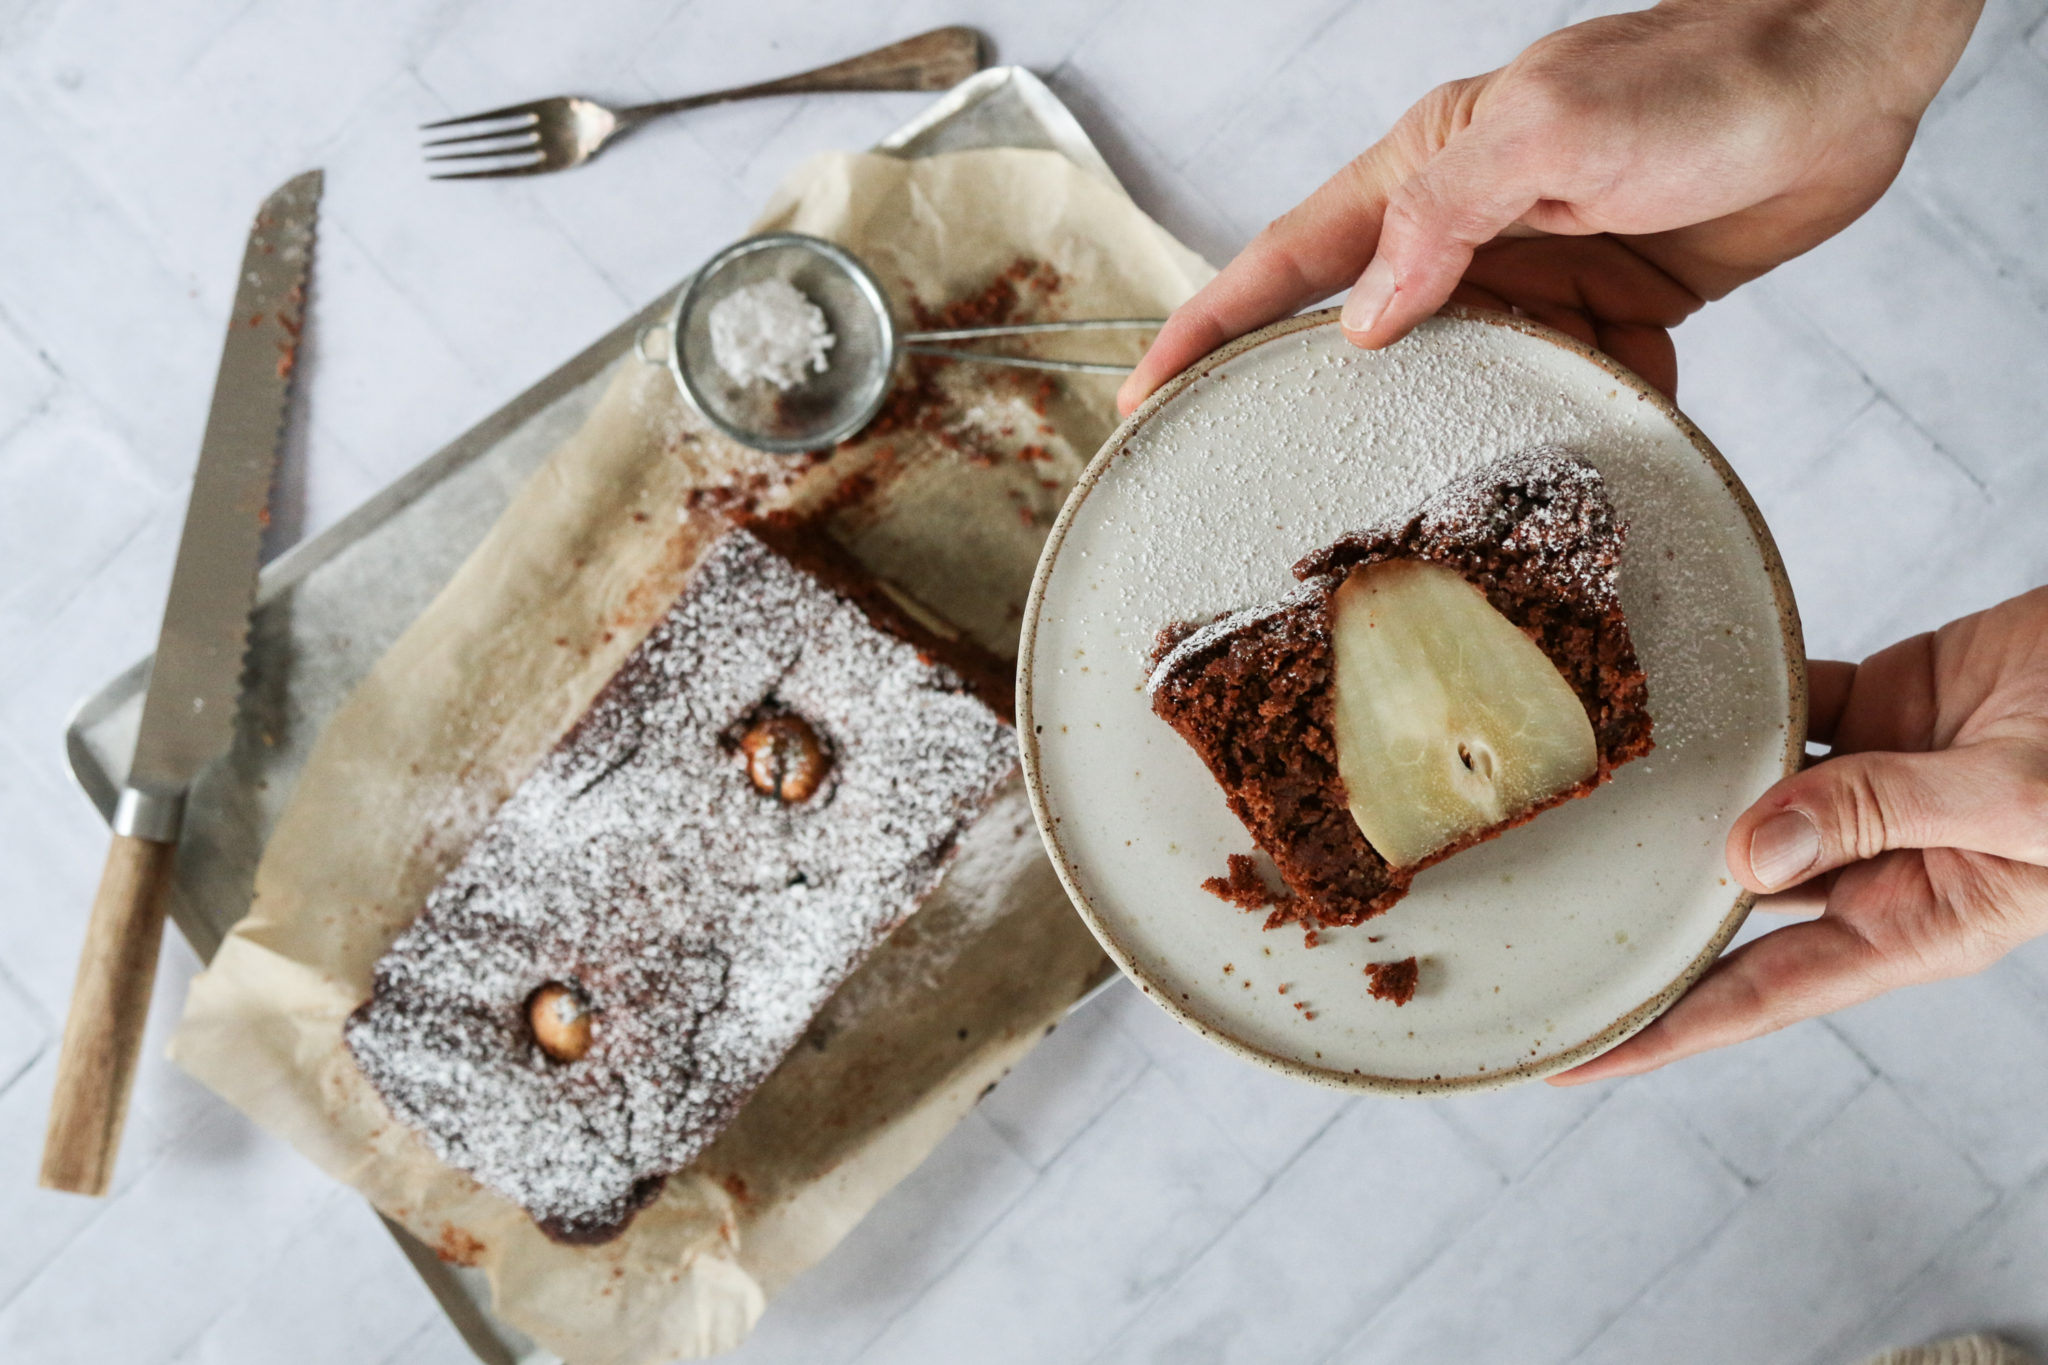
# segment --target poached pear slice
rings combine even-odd
[[[1458,840],[1515,816],[1593,776],[1598,768],[1595,736],[1581,701],[1541,649],[1455,570],[1424,561],[1392,560],[1359,568],[1335,591],[1332,605],[1334,722],[1337,763],[1352,815],[1365,838],[1395,868],[1411,867]]]

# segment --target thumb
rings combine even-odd
[[[1829,871],[1896,849],[1956,848],[2032,863],[2048,863],[2048,790],[1996,746],[1988,744],[1928,753],[1865,752],[1829,759],[1777,784],[1735,822],[1725,847],[1728,867],[1747,888],[1761,892],[1779,891]]]
[[[1389,196],[1374,256],[1349,293],[1341,311],[1341,324],[1354,342],[1376,348],[1399,339],[1448,300],[1472,262],[1474,251],[1527,213],[1541,198],[1535,182],[1536,169],[1524,139],[1474,125],[1464,130]]]

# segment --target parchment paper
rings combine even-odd
[[[935,390],[947,417],[863,439],[814,464],[751,452],[718,439],[681,401],[665,369],[626,357],[584,428],[552,455],[449,584],[358,687],[324,732],[259,866],[251,909],[192,987],[171,1054],[188,1071],[371,1200],[448,1259],[486,1271],[499,1316],[576,1365],[629,1364],[720,1352],[741,1342],[772,1294],[827,1252],[1108,967],[1046,864],[1017,781],[968,835],[938,892],[849,981],[727,1132],[612,1243],[568,1248],[545,1239],[519,1208],[444,1165],[385,1109],[342,1046],[341,1021],[369,994],[372,966],[501,802],[576,717],[671,601],[718,525],[716,503],[832,509],[835,530],[859,556],[1008,657],[1042,536],[1073,478],[1113,424],[1112,381],[1082,378],[1047,394],[1004,371],[948,366]],[[1054,153],[998,149],[904,161],[872,155],[821,156],[794,173],[755,228],[807,231],[845,244],[875,267],[902,312],[975,294],[1018,259],[1048,263],[1063,283],[1035,304],[1036,316],[1164,315],[1211,272],[1121,196]],[[1091,338],[1061,347],[1066,354],[1135,359],[1140,340]]]

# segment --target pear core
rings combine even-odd
[[[1367,841],[1395,868],[1411,867],[1454,842],[1498,824],[1592,777],[1597,772],[1597,745],[1583,704],[1539,646],[1490,604],[1482,592],[1452,569],[1422,561],[1396,559],[1359,568],[1337,589],[1332,602],[1333,718],[1337,765],[1354,819]]]

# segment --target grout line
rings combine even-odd
[[[430,1312],[423,1317],[419,1325],[411,1332],[389,1353],[380,1359],[377,1365],[413,1365],[419,1358],[422,1343],[435,1333],[437,1326],[447,1322],[451,1331],[456,1330],[436,1301]]]
[[[1868,1069],[1872,1080],[1884,1078],[1885,1074],[1883,1068],[1860,1047],[1853,1039],[1834,1023],[1831,1017],[1824,1015],[1813,1020],[1832,1035]]]
[[[57,623],[61,615],[98,583],[111,567],[151,532],[166,512],[182,520],[189,497],[190,478],[180,488],[158,493],[156,503],[138,519],[134,528],[101,556],[71,577],[75,585],[70,592],[45,599],[48,609],[29,629],[38,632]],[[0,700],[18,693],[17,685],[28,675],[0,668]],[[167,592],[170,565],[166,564],[163,591]]]
[[[0,1076],[0,1096],[5,1096],[33,1070],[38,1062],[49,1052],[52,1040],[46,1031],[33,1052],[29,1054],[19,1069],[12,1076]]]
[[[933,1271],[901,1307],[838,1359],[835,1365],[846,1365],[859,1359],[901,1318],[922,1300],[936,1284],[960,1264],[971,1250],[997,1226],[1004,1221],[1019,1202],[1036,1186],[1044,1173],[1015,1151],[996,1126],[983,1118],[983,1123],[1005,1150],[1033,1172],[1031,1178],[1020,1185],[1014,1194],[998,1208],[980,1232],[966,1242],[947,1264]],[[968,1110],[969,1115],[977,1115],[978,1104]]]
[[[1957,1139],[1914,1095],[1915,1087],[1881,1072],[1879,1077],[1899,1100],[1922,1121],[1934,1135],[1957,1154],[1969,1170],[1993,1196],[1994,1205],[2003,1198],[2006,1186],[1982,1167],[1967,1143]]]
[[[1120,2],[1101,5],[1094,22],[1077,33],[1066,53],[1042,74],[1049,85],[1054,74],[1067,68],[1092,42],[1113,17],[1136,0],[1120,0]]]
[[[1279,1166],[1263,1174],[1258,1188],[1212,1238],[1189,1255],[1178,1272],[1162,1285],[1155,1298],[1183,1280],[1214,1246],[1238,1226],[1275,1186],[1325,1134],[1357,1106],[1360,1097],[1353,1095],[1337,1108],[1305,1138]],[[1169,1070],[1153,1061],[1152,1065],[1187,1106],[1220,1134],[1229,1148],[1237,1153],[1249,1168],[1260,1171],[1262,1165],[1252,1154],[1244,1150],[1228,1128],[1211,1113]],[[1113,1024],[1149,1059],[1150,1053],[1119,1019]],[[1092,1359],[1101,1359],[1102,1352],[1098,1351]],[[1114,1339],[1103,1350],[1115,1344]]]
[[[1280,1180],[1320,1138],[1356,1107],[1361,1097],[1353,1096],[1313,1132],[1281,1166],[1265,1176],[1259,1186],[1229,1218],[1225,1219],[1215,1234],[1187,1256],[1177,1270],[1137,1307],[1124,1327],[1088,1358],[1089,1365],[1117,1359],[1111,1354],[1137,1323],[1147,1309],[1188,1278],[1204,1261],[1210,1252],[1237,1230]],[[1258,1164],[1243,1153],[1230,1133],[1162,1067],[1161,1074],[1195,1113],[1199,1113],[1254,1170]]]
[[[1674,1254],[1668,1262],[1623,1303],[1601,1321],[1569,1350],[1566,1360],[1577,1360],[1660,1285],[1700,1258],[1750,1200],[1755,1191],[1765,1182],[1753,1182],[1736,1170],[1711,1142],[1670,1106],[1652,1092],[1644,1098],[1669,1120],[1693,1138],[1734,1180],[1738,1193],[1722,1216],[1705,1227],[1691,1244]]]
[[[1189,1105],[1216,1126],[1233,1149],[1255,1169],[1263,1169],[1263,1164],[1254,1153],[1243,1148],[1229,1128],[1225,1127],[1168,1069],[1160,1064],[1138,1036],[1129,1029],[1121,1019],[1114,1019],[1114,1025],[1162,1074]],[[1341,1118],[1355,1106],[1360,1097],[1354,1093],[1310,1134],[1302,1140],[1280,1165],[1272,1171],[1261,1193],[1283,1174]],[[1142,1002],[1149,1008],[1159,1008],[1147,999]],[[1125,978],[1123,984],[1129,989],[1129,980]],[[1203,1041],[1205,1047],[1213,1045]]]
[[[60,1025],[47,1014],[41,1005],[9,969],[4,961],[0,959],[0,991],[10,994],[39,1026],[41,1038],[12,1075],[0,1075],[0,1097],[4,1095],[32,1069],[56,1039]]]
[[[81,155],[82,147],[74,146],[71,137],[84,131],[63,124],[38,117],[34,110],[49,107],[43,92],[23,89],[10,84],[0,91],[0,99],[15,104],[25,126],[41,135],[43,142],[78,185],[92,192],[90,207],[104,212],[141,247],[141,256],[156,268],[169,288],[166,294],[187,306],[205,333],[218,336],[227,318],[217,318],[193,293],[194,282],[170,261],[156,235],[146,230],[137,207],[130,204],[120,192],[120,182],[101,175],[96,162]],[[219,264],[224,276],[228,266],[223,260]]]
[[[338,212],[323,223],[323,232],[346,237],[364,262],[419,318],[424,328],[433,335],[445,351],[477,387],[481,395],[488,401],[500,389],[475,370],[469,359],[441,325],[436,315],[428,309],[392,275],[358,235],[350,229]]]
[[[168,1365],[182,1365],[198,1359],[195,1352],[215,1327],[225,1319],[241,1300],[232,1298],[215,1301],[214,1311],[183,1341],[176,1346],[169,1358]]]
[[[1873,1074],[1871,1085],[1881,1081],[1918,1117],[1961,1157],[1972,1173],[2002,1198],[2006,1188],[1980,1166],[1965,1144],[1955,1141],[1941,1124],[1937,1123],[1915,1099],[1911,1087],[1889,1074],[1825,1015],[1816,1020],[1835,1035]]]
[[[2015,278],[2024,285],[2038,308],[2048,307],[2048,282],[2032,259],[2008,255],[1964,203],[1954,199],[1947,185],[1935,177],[1925,156],[1907,164],[1890,192],[1901,196],[1911,207],[1960,240],[1965,252],[1961,259],[2002,280]]]
[[[1493,1167],[1510,1185],[1519,1184],[1585,1126],[1621,1092],[1621,1086],[1609,1086],[1598,1100],[1534,1154],[1518,1174],[1502,1168],[1492,1152],[1454,1110],[1447,1107],[1438,1111],[1441,1117],[1476,1149],[1488,1165]]]
[[[460,0],[450,5],[441,22],[427,33],[405,54],[397,56],[396,66],[399,74],[409,74],[439,99],[442,93],[428,83],[420,71],[469,17],[485,7],[477,0]],[[371,98],[384,88],[380,83],[349,114],[343,125],[344,129],[354,124]],[[337,142],[342,135],[338,131],[328,142]]]
[[[1987,510],[1998,502],[1993,488],[1936,436],[1911,412],[1898,402],[1885,397],[1885,401],[1911,429],[1925,440],[1930,448],[1953,466],[1979,494]]]
[[[1995,493],[1981,476],[1969,467],[1944,444],[1936,440],[1887,385],[1878,381],[1856,357],[1841,346],[1829,330],[1812,317],[1797,299],[1780,297],[1778,305],[1792,314],[1803,328],[1815,335],[1832,355],[1854,371],[1858,377],[1872,392],[1873,398],[1842,424],[1829,444],[1829,450],[1840,444],[1850,426],[1863,417],[1876,402],[1882,401],[1902,418],[1918,433],[1979,492],[1995,502]],[[1911,190],[1904,191],[1911,198]]]
[[[334,1179],[325,1170],[316,1167],[317,1174],[329,1188],[326,1194],[310,1203],[303,1216],[275,1233],[271,1240],[268,1257],[254,1268],[249,1276],[236,1285],[234,1291],[215,1300],[215,1310],[175,1348],[168,1365],[175,1365],[194,1357],[194,1350],[236,1309],[247,1303],[262,1286],[266,1275],[279,1269],[303,1237],[318,1223],[327,1221],[336,1208],[365,1201],[363,1195],[351,1186]],[[388,1243],[376,1249],[380,1257],[388,1251]],[[437,1317],[440,1312],[437,1302],[434,1306]]]
[[[1225,261],[1235,256],[1249,240],[1233,215],[1222,211],[1208,194],[1188,180],[1157,145],[1128,119],[1110,96],[1063,64],[1044,75],[1045,82],[1081,123],[1125,193],[1145,215],[1212,268],[1221,268],[1208,256],[1208,247],[1188,239],[1214,236],[1227,243]],[[1185,211],[1161,213],[1161,209]]]
[[[586,250],[582,241],[549,203],[539,197],[528,194],[528,198],[536,212],[569,243],[574,251],[621,301],[622,308],[629,315],[644,306],[645,300],[634,302],[627,295],[625,283]],[[677,127],[670,136],[687,135],[714,165],[719,161],[687,127]],[[721,166],[718,173],[739,200],[745,201],[748,193]],[[695,271],[696,265],[683,267],[673,283],[663,287],[670,290]],[[734,229],[734,239],[746,229],[742,226]]]
[[[1281,73],[1342,21],[1354,12],[1355,5],[1344,0],[1327,0],[1328,10],[1295,45],[1254,76],[1247,74],[1243,98],[1217,120],[1216,124],[1181,160],[1165,162],[1177,173],[1183,173],[1202,156],[1243,111],[1253,94]]]
[[[1677,1253],[1617,1311],[1597,1326],[1561,1359],[1577,1359],[1605,1332],[1656,1286],[1691,1258],[1699,1254],[1710,1239],[1719,1233],[1746,1202],[1751,1187],[1738,1174],[1730,1170],[1740,1192],[1725,1214],[1702,1233],[1696,1241]],[[1406,1289],[1432,1266],[1453,1251],[1472,1230],[1469,1226],[1463,1233],[1448,1240],[1444,1246],[1390,1295],[1377,1311],[1363,1322],[1334,1351],[1322,1358],[1318,1365],[1333,1365],[1344,1350],[1367,1333],[1374,1323],[1387,1312]],[[1563,1143],[1565,1138],[1560,1136],[1520,1177],[1504,1177],[1504,1184],[1511,1189],[1523,1186]],[[1575,1132],[1597,1112],[1607,1106],[1621,1089],[1615,1086],[1568,1132]],[[1725,1167],[1725,1159],[1689,1125],[1679,1124],[1708,1154]],[[1674,1117],[1670,1108],[1647,1093],[1643,1098],[1668,1120]]]
[[[1330,1350],[1317,1359],[1316,1365],[1336,1365],[1352,1345],[1365,1337],[1376,1322],[1383,1318],[1405,1293],[1439,1263],[1443,1262],[1497,1203],[1498,1199],[1520,1182],[1501,1175],[1502,1188],[1495,1192],[1494,1199],[1478,1210],[1471,1222],[1445,1238],[1439,1246],[1389,1289],[1383,1301]],[[1448,1116],[1438,1111],[1456,1136],[1471,1149],[1468,1154],[1482,1165],[1492,1165],[1489,1154],[1458,1125],[1449,1122]]]
[[[1991,504],[1997,500],[1990,486],[1916,417],[1888,386],[1879,382],[1857,359],[1838,344],[1828,329],[1809,316],[1796,299],[1783,297],[1781,291],[1769,290],[1755,296],[1758,306],[1774,313],[1781,309],[1790,314],[1794,324],[1819,343],[1854,373],[1870,392],[1870,398],[1842,422],[1823,449],[1824,455],[1842,447],[1850,430],[1880,403],[1889,408],[1972,485]],[[1907,185],[1897,191],[1941,222],[1941,217]]]
[[[58,396],[64,390],[65,382],[60,379],[41,399],[22,412],[18,420],[10,426],[0,427],[0,447],[4,447],[12,439],[52,413]]]
[[[1105,1117],[1152,1067],[1149,1057],[1144,1065],[1041,1167],[1034,1164],[991,1122],[989,1127],[1008,1150],[1035,1173],[995,1218],[964,1244],[950,1262],[936,1273],[845,1360],[856,1363],[896,1324],[929,1298],[933,1290],[964,1263],[982,1243],[986,1241],[1014,1215],[1017,1205],[1042,1184],[1061,1155],[1100,1124]]]
[[[1838,451],[1854,452],[1848,443],[1852,429],[1881,405],[1917,435],[1979,494],[1986,510],[1996,504],[1995,494],[1985,481],[1933,435],[1925,425],[1885,389],[1873,384],[1873,395],[1834,431],[1821,453],[1823,458]],[[1800,486],[1796,480],[1792,487]]]
[[[1101,1117],[1124,1097],[1148,1071],[1156,1069],[1148,1055],[1140,1048],[1124,1039],[1141,1060],[1141,1065],[1119,1086],[1110,1092],[1087,1123],[1073,1133],[1057,1148],[1045,1157],[1042,1165],[1017,1147],[992,1120],[990,1126],[1015,1154],[1041,1176],[1050,1171],[1073,1146],[1100,1121]],[[1053,1030],[1048,1029],[996,1084],[1014,1072],[1017,1065],[1022,1065]],[[1068,1021],[1064,1017],[1055,1023],[1054,1028],[1066,1027]],[[1116,1030],[1118,1038],[1125,1038],[1120,1029]],[[1115,1030],[1115,1020],[1110,1020],[1111,1027]]]
[[[1656,1107],[1671,1122],[1694,1139],[1711,1155],[1721,1168],[1742,1187],[1743,1195],[1738,1204],[1748,1197],[1748,1193],[1760,1186],[1769,1177],[1753,1178],[1739,1168],[1692,1120],[1690,1113],[1676,1106],[1655,1090],[1648,1090],[1645,1095],[1646,1101]]]
[[[1952,202],[1944,186],[1920,169],[1909,176],[1902,174],[1897,192],[1934,223],[1959,240],[1964,252],[1954,254],[1993,278],[2018,284],[2038,311],[2048,311],[2048,280],[2029,259],[2009,256],[1962,204]]]
[[[582,241],[566,227],[528,187],[521,185],[518,192],[541,222],[568,247],[572,255],[582,262],[611,295],[621,313],[629,316],[642,305],[632,301],[621,284],[589,252]]]
[[[1900,1280],[1888,1297],[1886,1307],[1895,1312],[1898,1306],[1910,1299],[1910,1291],[1932,1275],[1936,1267],[1954,1248],[1979,1235],[1987,1225],[2010,1215],[2014,1204],[2036,1184],[2048,1186],[2048,1179],[2037,1177],[2026,1185],[2018,1186],[2011,1192],[1999,1191],[1997,1197],[1979,1215],[1957,1230],[1918,1267]],[[1848,1359],[1839,1353],[1856,1332],[1872,1324],[1870,1319],[1844,1328],[1805,1361],[1805,1365],[1830,1365]],[[1881,1325],[1887,1320],[1879,1316],[1875,1321]]]
[[[19,321],[15,319],[3,300],[0,300],[0,329],[12,338],[22,350],[36,360],[57,384],[68,382],[70,378],[47,350],[33,340]]]
[[[227,34],[261,4],[263,0],[244,0],[238,9],[222,19],[214,30],[199,42],[184,65],[175,69],[172,74],[180,80],[187,76]]]
[[[1711,1142],[1676,1111],[1653,1095],[1649,1098],[1729,1170],[1742,1187],[1742,1194],[1722,1217],[1703,1232],[1698,1240],[1674,1257],[1669,1264],[1610,1315],[1574,1349],[1569,1359],[1578,1361],[1602,1337],[1685,1265],[1698,1258],[1747,1204],[1759,1189],[1777,1179],[1784,1167],[1783,1160],[1768,1176],[1754,1181],[1733,1167]],[[1858,1084],[1847,1101],[1782,1154],[1788,1157],[1805,1148],[1880,1079],[1874,1071]]]
[[[2020,990],[2031,998],[2039,1007],[2042,1018],[2048,1018],[2048,982],[2027,963],[2019,960],[2013,955],[2016,950],[2010,950],[1997,962],[2013,964],[2011,975],[2018,977]],[[1989,966],[1984,971],[1992,970]]]
[[[1211,1237],[1187,1253],[1176,1272],[1162,1281],[1143,1299],[1129,1305],[1125,1321],[1088,1359],[1091,1363],[1102,1359],[1132,1328],[1151,1305],[1157,1302],[1234,1229],[1271,1188],[1278,1172],[1264,1178],[1257,1189],[1226,1218]],[[1222,1126],[1199,1105],[1193,1102],[1164,1069],[1148,1063],[1149,1069],[1157,1070],[1164,1080],[1201,1120],[1223,1138],[1227,1148],[1235,1152],[1236,1146]],[[1247,1168],[1257,1171],[1257,1164],[1239,1155]]]
[[[92,1201],[93,1213],[42,1255],[33,1273],[10,1294],[0,1295],[0,1322],[4,1320],[15,1303],[24,1299],[49,1273],[65,1252],[130,1194],[165,1160],[175,1142],[167,1137],[139,1166],[132,1168],[132,1178],[128,1184]],[[124,1134],[124,1151],[129,1148]],[[144,1119],[154,1128],[153,1120]],[[75,1199],[83,1196],[62,1196]]]

